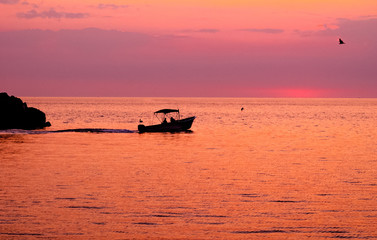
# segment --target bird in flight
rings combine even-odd
[[[339,44],[346,44],[344,42],[340,37],[339,40]]]

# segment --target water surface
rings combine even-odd
[[[45,112],[53,127],[37,131],[10,130],[0,132],[0,239],[309,239],[377,239],[377,99],[263,99],[221,98],[23,98],[29,105]],[[157,123],[152,112],[162,108],[179,108],[184,117],[196,116],[191,133],[136,133],[139,118],[146,124]]]

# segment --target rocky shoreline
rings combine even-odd
[[[13,96],[9,96],[7,93],[3,92],[0,95],[0,130],[11,129],[22,129],[29,130],[40,129],[51,126],[50,122],[46,121],[46,117],[45,113],[38,109],[32,107],[28,107],[26,103],[19,98]]]

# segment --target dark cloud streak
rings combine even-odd
[[[204,28],[202,29],[185,29],[180,31],[180,32],[185,33],[218,33],[222,30],[218,29],[210,28]]]
[[[240,31],[251,32],[260,33],[277,34],[283,33],[284,31],[285,30],[281,29],[265,28],[250,28],[246,29],[240,29]]]
[[[47,11],[43,11],[39,12],[35,10],[34,9],[26,12],[22,12],[17,14],[18,19],[19,18],[30,19],[39,18],[58,19],[64,18],[69,19],[79,19],[89,17],[89,13],[81,13],[63,12],[59,12],[52,8],[51,9]]]
[[[130,7],[127,5],[123,5],[109,4],[105,4],[101,3],[99,4],[98,4],[97,8],[100,9],[111,9],[116,10],[122,8],[126,8]]]
[[[375,42],[377,35],[377,18],[367,18],[361,17],[363,18],[352,20],[354,19],[349,19],[341,18],[337,19],[334,25],[338,27],[332,28],[328,27],[327,24],[323,24],[324,29],[316,31],[309,31],[295,30],[294,32],[304,37],[317,36],[335,36],[337,37],[345,35],[354,39],[357,39],[367,41]]]
[[[196,32],[209,33],[216,33],[221,31],[218,29],[200,29]]]
[[[19,2],[19,0],[0,0],[0,4],[18,4]]]

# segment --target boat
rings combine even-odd
[[[186,131],[190,129],[194,120],[196,117],[194,116],[182,119],[181,118],[180,114],[179,109],[162,109],[155,112],[154,111],[154,116],[161,122],[160,124],[145,126],[144,124],[140,124],[138,125],[138,129],[139,133],[150,132],[175,132]]]

